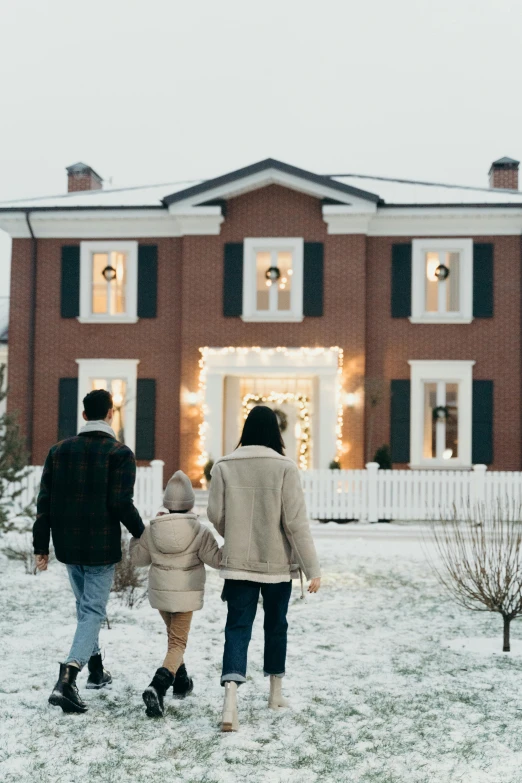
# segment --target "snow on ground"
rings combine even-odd
[[[24,575],[22,564],[0,559],[0,780],[4,783],[132,783],[235,783],[240,780],[255,783],[341,783],[519,783],[522,779],[522,662],[519,656],[476,654],[477,641],[468,650],[462,640],[495,639],[501,647],[501,620],[495,616],[465,612],[446,599],[426,563],[419,527],[339,525],[313,527],[325,574],[322,591],[303,603],[296,585],[290,611],[288,674],[284,684],[293,706],[277,714],[266,709],[267,684],[262,675],[262,626],[258,617],[251,648],[248,682],[239,691],[241,732],[222,735],[218,730],[222,695],[219,680],[226,606],[220,601],[221,579],[210,571],[205,609],[195,615],[185,661],[195,680],[195,694],[180,703],[169,698],[166,719],[151,720],[145,716],[140,694],[164,656],[165,638],[162,620],[147,604],[131,610],[112,597],[108,611],[113,629],[101,631],[107,665],[114,675],[114,689],[100,693],[82,690],[90,712],[69,717],[46,702],[74,632],[74,608],[63,565],[53,562],[49,572],[36,576]],[[513,625],[515,642],[520,627]]]

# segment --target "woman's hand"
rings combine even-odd
[[[314,578],[310,580],[310,583],[308,587],[308,592],[311,593],[315,593],[320,589],[321,583],[321,578]]]

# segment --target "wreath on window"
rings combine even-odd
[[[433,409],[432,413],[434,421],[445,421],[449,418],[450,412],[448,406],[438,406]]]
[[[287,428],[288,424],[288,418],[286,414],[280,409],[274,409],[274,412],[278,420],[278,422],[281,433],[285,432]]]

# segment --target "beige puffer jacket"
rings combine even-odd
[[[213,468],[209,496],[208,517],[224,540],[222,569],[268,574],[289,574],[301,568],[308,579],[320,577],[320,569],[309,525],[298,468],[291,459],[280,455],[270,448],[259,446],[244,446],[217,461]]]
[[[183,612],[199,610],[203,607],[204,588],[206,576],[204,563],[218,569],[221,563],[221,551],[212,532],[202,524],[194,513],[166,513],[153,519],[139,539],[132,539],[130,545],[132,561],[137,566],[151,565],[149,573],[149,599],[151,606],[157,609],[170,612]]]

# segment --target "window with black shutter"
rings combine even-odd
[[[62,440],[66,438],[72,437],[77,434],[78,424],[78,378],[59,378],[58,403],[58,440]]]
[[[392,245],[392,269],[391,292],[391,312],[393,318],[408,318],[411,314],[412,278],[412,247],[411,243],[398,243]]]
[[[391,380],[390,428],[390,441],[392,460],[393,463],[408,463],[410,459],[410,399],[411,395],[410,390],[411,386],[409,380]]]
[[[139,318],[155,318],[157,315],[157,289],[158,267],[158,249],[157,245],[140,245],[138,247],[138,268],[137,283],[138,287],[137,296],[137,314]]]
[[[243,243],[226,243],[224,247],[223,290],[223,313],[225,317],[239,317],[242,315],[243,303]]]
[[[305,242],[304,247],[303,270],[303,315],[307,317],[319,317],[323,315],[324,277],[324,247],[323,243],[311,242]]]
[[[491,464],[493,460],[493,429],[494,397],[494,385],[492,380],[473,380],[472,389],[472,464]]]
[[[489,318],[493,316],[494,298],[494,268],[493,264],[494,254],[494,245],[491,243],[473,243],[473,316],[476,318]]]
[[[79,245],[63,245],[61,251],[61,318],[75,318],[79,316],[80,312],[80,249]]]
[[[136,430],[135,451],[136,459],[152,461],[155,457],[155,429],[156,407],[156,383],[155,379],[137,379],[137,386],[136,413]]]

